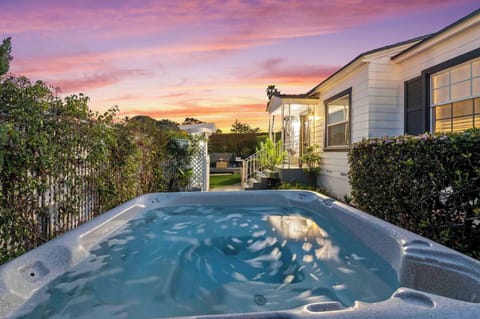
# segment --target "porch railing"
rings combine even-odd
[[[243,160],[242,171],[242,181],[241,179],[242,188],[245,189],[248,185],[248,181],[251,179],[256,177],[257,173],[263,169],[262,165],[260,163],[259,159],[262,154],[261,153],[265,152],[264,150],[260,150]]]

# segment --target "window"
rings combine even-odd
[[[433,132],[452,131],[464,131],[473,127],[480,127],[480,59],[478,58],[431,75],[431,112],[432,116]]]
[[[326,117],[326,148],[344,148],[350,144],[350,121],[351,88],[325,101]]]

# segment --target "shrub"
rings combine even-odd
[[[312,175],[317,176],[320,174],[320,169],[319,165],[321,160],[321,158],[319,151],[318,152],[319,146],[318,144],[307,146],[305,152],[301,157],[301,162],[303,166],[304,163],[307,167],[303,169],[304,172]]]
[[[182,132],[168,132],[159,128],[155,120],[142,118],[129,120],[125,123],[113,122],[118,109],[114,107],[103,114],[91,112],[88,107],[89,98],[81,94],[69,96],[62,100],[56,97],[48,86],[40,81],[33,83],[25,77],[4,76],[0,80],[0,264],[124,202],[140,194],[166,190],[169,180],[176,177],[180,157],[183,165],[188,166],[191,154],[167,148],[170,140],[181,137]]]
[[[449,133],[436,135],[402,136],[391,138],[379,138],[364,140],[353,145],[348,155],[350,165],[349,178],[354,199],[359,208],[387,221],[477,258],[480,257],[480,130],[473,129],[463,133]]]
[[[268,137],[268,133],[224,133],[222,134],[212,134],[209,138],[209,144],[208,148],[210,153],[231,153],[236,154],[233,156],[239,156],[245,158],[253,154],[257,146]]]
[[[261,168],[271,170],[275,170],[278,165],[282,164],[287,154],[284,150],[283,152],[282,141],[280,140],[275,143],[268,137],[264,142],[261,142],[259,148],[255,149],[258,154],[258,160]]]

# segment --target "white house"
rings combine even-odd
[[[435,33],[362,53],[346,65],[304,94],[298,95],[274,95],[266,106],[270,116],[270,133],[279,132],[289,154],[288,167],[298,165],[298,159],[308,145],[318,144],[322,156],[321,173],[317,180],[318,185],[340,198],[349,193],[347,152],[351,144],[366,138],[444,131],[460,131],[473,127],[480,127],[480,9]]]

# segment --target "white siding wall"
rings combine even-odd
[[[401,92],[399,102],[403,113],[404,103],[404,97],[403,93],[404,87],[404,81],[412,79],[421,75],[421,71],[468,52],[480,48],[480,25],[477,24],[447,39],[409,57],[403,61],[397,63],[400,71],[400,80],[398,88],[398,91]]]
[[[316,92],[320,94],[319,104],[316,108],[315,113],[316,117],[315,122],[315,143],[319,144],[321,148],[322,154],[321,166],[322,170],[318,180],[319,186],[325,188],[325,190],[338,198],[343,198],[344,194],[349,194],[351,190],[348,180],[348,163],[346,151],[323,151],[324,144],[325,124],[325,112],[324,101],[341,92],[352,87],[351,126],[352,141],[361,140],[362,136],[366,136],[368,129],[368,70],[366,64],[362,64],[345,77],[332,81],[323,86]]]
[[[368,112],[369,116],[368,123],[368,135],[362,136],[370,138],[373,137],[394,136],[403,134],[403,120],[404,116],[403,109],[400,104],[400,97],[404,93],[398,89],[400,81],[400,71],[398,66],[391,62],[391,54],[372,60],[368,65],[369,80],[368,84],[369,98],[369,103]]]

